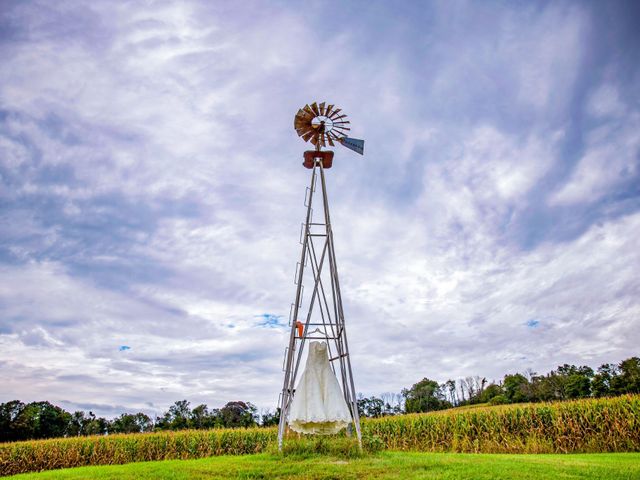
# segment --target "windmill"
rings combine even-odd
[[[350,123],[344,113],[333,105],[315,102],[300,109],[294,117],[294,129],[303,140],[314,145],[316,150],[305,151],[303,165],[311,171],[311,180],[305,196],[306,218],[301,228],[300,242],[302,246],[300,260],[297,265],[294,280],[296,287],[295,301],[291,305],[289,318],[290,334],[283,364],[284,380],[279,402],[280,418],[278,433],[278,445],[281,450],[289,418],[290,410],[296,394],[296,382],[299,376],[301,361],[308,341],[319,340],[327,344],[330,369],[337,380],[350,414],[349,434],[354,427],[360,445],[361,435],[355,387],[349,353],[342,300],[331,225],[325,176],[325,170],[332,167],[334,151],[321,149],[328,145],[332,147],[337,143],[362,155],[364,151],[364,141],[348,137]],[[319,201],[321,215],[316,221],[313,217],[313,208],[319,179],[321,197]],[[305,283],[311,292],[304,298]]]

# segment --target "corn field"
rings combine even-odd
[[[273,428],[192,430],[176,432],[125,434],[106,436],[80,437],[19,442],[0,444],[0,475],[8,475],[26,472],[91,465],[107,465],[146,461],[177,459],[192,459],[210,456],[260,453],[269,445],[277,442],[277,430]]]
[[[371,420],[363,423],[363,433],[380,438],[387,449],[441,452],[498,453],[586,453],[640,451],[640,395],[613,398],[589,399],[555,403],[543,403],[474,408],[459,412],[454,409],[428,414],[415,414]]]
[[[640,395],[613,398],[580,400],[567,402],[484,407],[363,420],[362,427],[364,448],[371,450],[380,449],[446,452],[511,453],[559,453],[640,451]],[[236,455],[275,451],[278,431],[274,428],[254,428],[250,429],[223,429],[69,438],[0,444],[0,475],[90,465],[104,465],[143,461],[174,459],[190,459],[218,455]],[[284,450],[294,452],[306,448],[303,444],[309,440],[287,439],[295,445]],[[313,447],[320,452],[328,451],[326,443],[332,439],[324,439]],[[351,442],[337,441],[347,449],[352,449]],[[300,448],[295,447],[296,440],[302,444]]]

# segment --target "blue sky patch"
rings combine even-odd
[[[526,326],[529,328],[535,329],[536,328],[539,326],[540,321],[535,319],[531,319],[526,322]]]
[[[258,323],[258,325],[267,328],[276,328],[286,326],[281,321],[283,315],[278,315],[267,313],[263,313],[263,314],[255,316],[261,319]]]

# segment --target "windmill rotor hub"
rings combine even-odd
[[[330,118],[326,117],[319,116],[312,119],[311,124],[312,128],[320,128],[324,127],[326,133],[333,129],[333,122]]]

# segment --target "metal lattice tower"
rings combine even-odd
[[[346,137],[343,131],[348,130],[346,116],[333,106],[314,103],[306,106],[297,113],[294,125],[299,136],[315,145],[317,150],[304,152],[304,166],[311,170],[311,180],[305,196],[306,218],[302,225],[300,242],[302,246],[300,260],[296,267],[295,279],[296,291],[295,300],[290,309],[289,324],[291,328],[288,346],[285,350],[283,387],[279,398],[280,416],[278,435],[278,447],[282,448],[291,402],[293,398],[303,355],[308,340],[318,340],[327,341],[330,365],[341,386],[344,397],[352,415],[352,426],[356,433],[360,445],[361,435],[355,387],[349,353],[343,306],[330,217],[325,175],[325,170],[332,167],[333,151],[321,151],[321,147],[328,143],[334,146],[334,140],[358,153],[363,154],[364,141]],[[321,214],[316,222],[313,218],[313,206],[319,203]],[[304,283],[311,291],[304,300]]]

